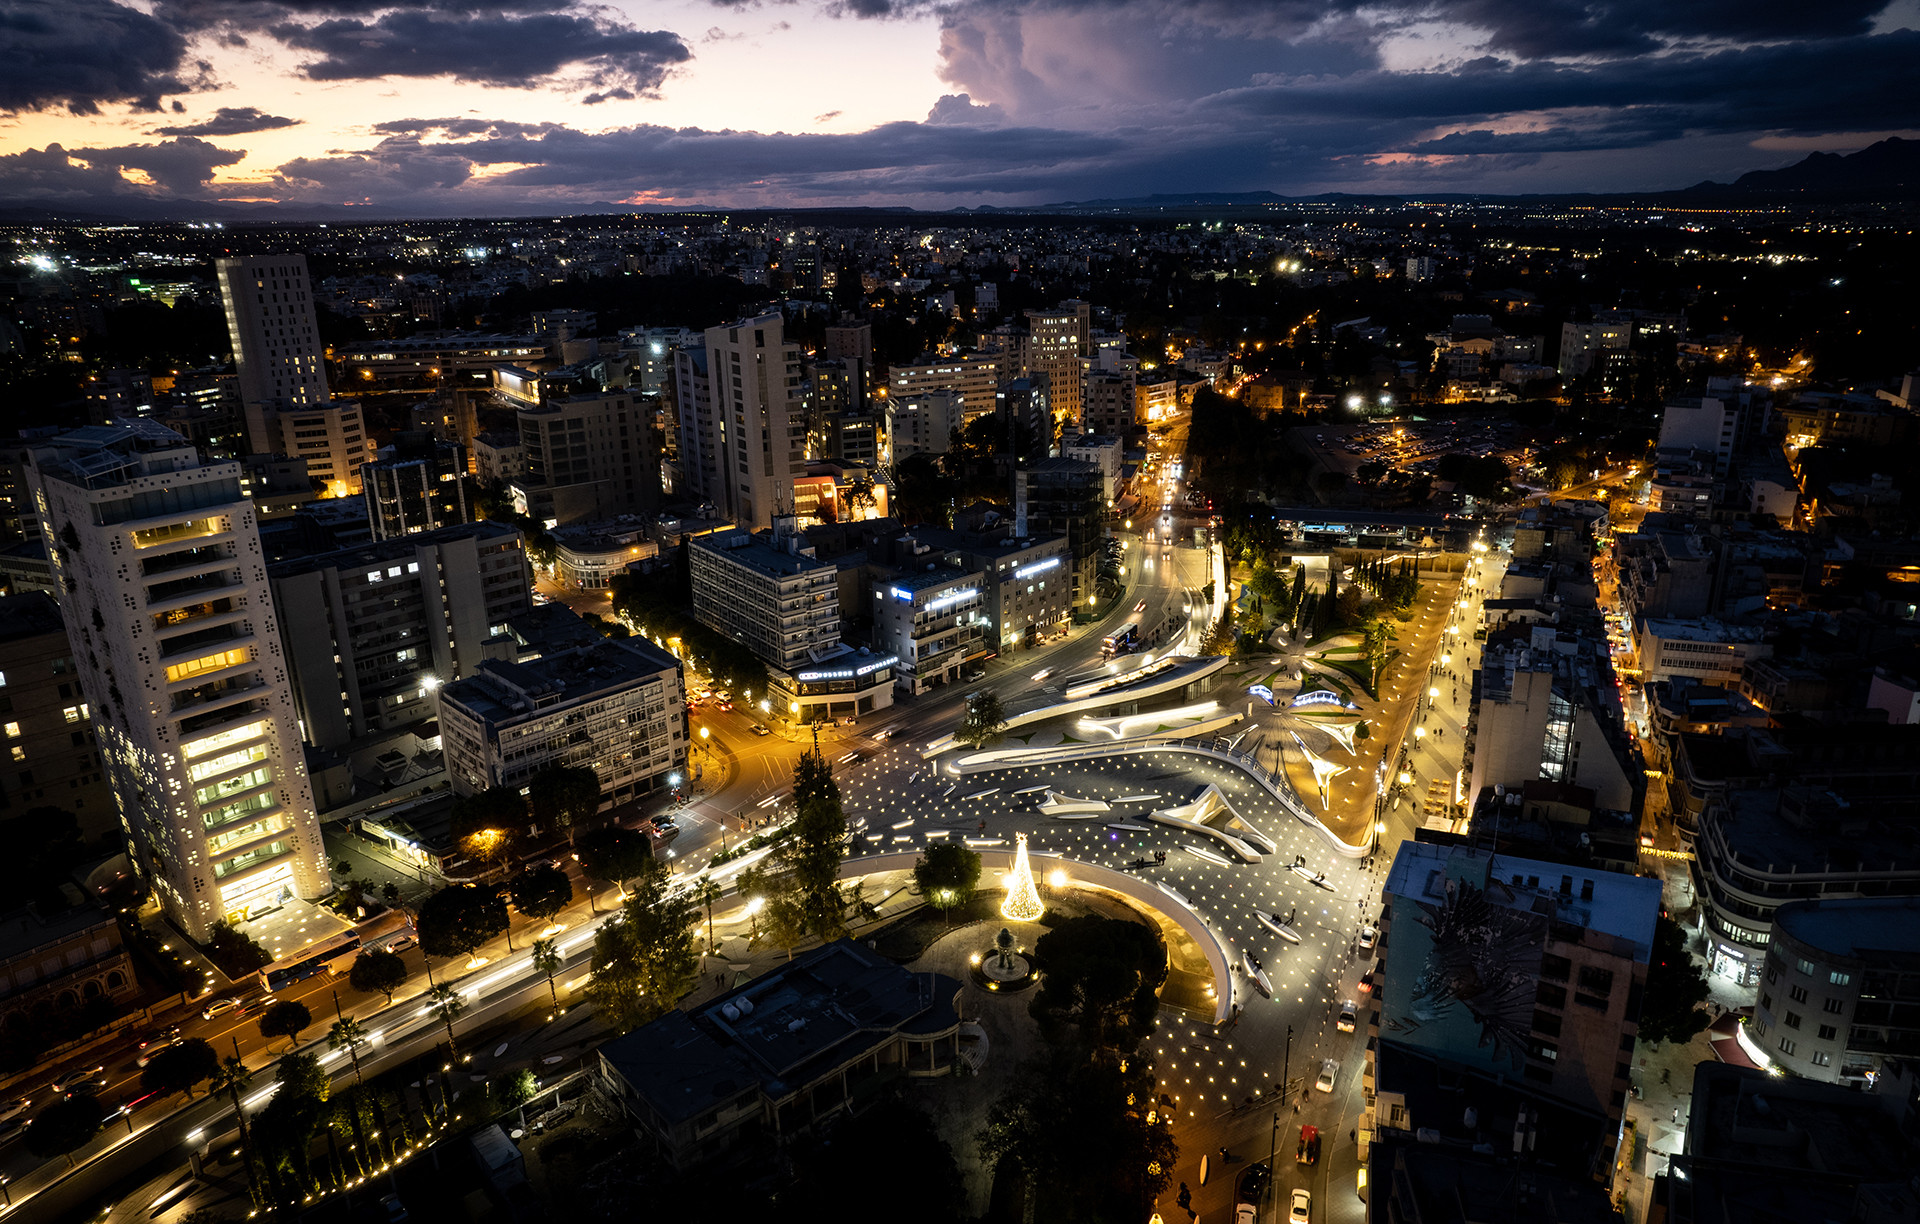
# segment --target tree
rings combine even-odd
[[[102,1110],[101,1102],[90,1096],[81,1095],[55,1101],[42,1110],[27,1126],[24,1137],[27,1149],[37,1158],[44,1160],[57,1156],[66,1157],[70,1169],[76,1166],[71,1154],[85,1145],[99,1132]]]
[[[543,975],[550,989],[550,995],[556,1014],[559,1009],[554,979],[564,968],[564,959],[558,950],[557,941],[551,938],[534,940],[531,951],[530,962],[535,971]]]
[[[497,786],[484,791],[456,799],[450,815],[451,831],[460,851],[494,868],[511,860],[515,845],[525,832],[528,824],[528,810],[526,801],[515,787]]]
[[[256,1202],[260,1202],[260,1192],[257,1179],[251,1131],[242,1104],[241,1093],[251,1085],[252,1073],[238,1057],[230,1056],[222,1061],[220,1067],[210,1079],[209,1094],[224,1091],[229,1095],[241,1136],[243,1156],[251,1195]]]
[[[1364,630],[1363,651],[1369,666],[1371,679],[1369,688],[1377,696],[1381,671],[1396,653],[1391,644],[1397,640],[1397,633],[1382,618],[1374,618],[1367,623]]]
[[[977,750],[1001,742],[1006,728],[1006,720],[1002,704],[997,693],[990,689],[982,689],[970,695],[967,700],[961,723],[954,733],[955,740]]]
[[[545,767],[534,774],[529,782],[529,806],[533,819],[543,827],[551,827],[565,832],[571,844],[575,827],[597,813],[602,799],[602,790],[597,774],[589,766],[569,766],[556,764]]]
[[[442,1022],[446,1030],[451,1062],[457,1060],[458,1055],[454,1029],[454,1023],[466,1008],[466,1001],[451,983],[440,983],[431,988],[426,995],[429,1007]]]
[[[1700,1006],[1709,997],[1706,977],[1685,947],[1685,933],[1677,922],[1663,916],[1657,918],[1638,1030],[1638,1039],[1656,1045],[1666,1042],[1685,1043],[1707,1027],[1711,1019]]]
[[[542,863],[521,872],[508,887],[513,907],[528,917],[538,921],[549,922],[572,900],[573,892],[571,881],[566,872],[550,864]]]
[[[705,909],[710,954],[717,954],[717,943],[714,938],[712,914],[713,904],[722,897],[723,891],[718,883],[709,876],[703,875],[694,886],[691,896],[694,902]]]
[[[914,867],[914,877],[922,895],[933,905],[949,915],[952,909],[965,905],[972,895],[981,874],[980,856],[964,844],[940,842],[928,846]]]
[[[653,861],[650,847],[645,839],[632,832],[617,826],[610,826],[589,832],[577,842],[577,854],[583,869],[589,876],[604,883],[614,883],[624,890],[625,882],[641,873]]]
[[[1038,1018],[1074,1022],[1085,1046],[1132,1049],[1151,1028],[1158,1005],[1157,990],[1167,977],[1167,951],[1156,932],[1137,922],[1099,916],[1073,918],[1045,933],[1035,945],[1035,956],[1043,970],[1042,987],[1029,1009]]]
[[[518,1109],[538,1093],[538,1082],[531,1069],[523,1068],[511,1073],[500,1082],[496,1094],[496,1099],[501,1106],[508,1109]]]
[[[270,1041],[277,1037],[288,1037],[292,1043],[297,1044],[299,1033],[312,1023],[312,1014],[304,1004],[290,1000],[283,1000],[270,1005],[259,1019],[258,1026],[262,1036]]]
[[[816,749],[802,756],[795,765],[793,834],[777,847],[773,856],[783,871],[792,875],[806,933],[827,941],[845,934],[845,899],[839,887],[839,872],[845,856],[847,825],[837,783],[824,756]]]
[[[826,1220],[846,1215],[848,1187],[858,1186],[864,1202],[914,1204],[914,1216],[924,1224],[960,1224],[965,1193],[953,1152],[925,1113],[898,1099],[886,1099],[855,1115],[846,1117],[824,1133],[802,1139],[791,1163],[792,1180],[776,1194],[777,1215],[792,1219]]]
[[[362,952],[354,961],[349,971],[349,983],[354,989],[364,993],[381,992],[391,1004],[393,994],[407,979],[408,973],[400,955],[384,948]]]
[[[361,1022],[352,1017],[343,1017],[336,1020],[330,1028],[328,1036],[329,1049],[336,1053],[344,1049],[348,1052],[356,1074],[356,1081],[363,1079],[358,1058],[358,1050],[372,1039]]]
[[[430,896],[422,907],[417,924],[422,947],[430,955],[445,959],[460,957],[471,958],[477,949],[509,928],[506,901],[495,888],[468,884],[447,886]]]
[[[195,1085],[214,1076],[219,1071],[219,1059],[212,1046],[202,1039],[191,1038],[182,1040],[155,1053],[141,1072],[140,1080],[143,1090],[169,1095],[182,1090],[191,1098]]]
[[[697,980],[699,960],[694,944],[693,909],[687,896],[671,892],[669,872],[664,865],[648,859],[645,869],[635,876],[633,890],[617,919],[603,924],[595,938],[592,974],[586,990],[595,1007],[596,1018],[620,1033],[628,1032],[669,1011]]]
[[[1057,1049],[1045,1057],[1022,1067],[1014,1085],[989,1109],[986,1126],[976,1136],[980,1156],[997,1178],[1024,1184],[1030,1218],[1072,1224],[1145,1219],[1171,1180],[1179,1149],[1169,1130],[1170,1119],[1156,1108],[1157,1092],[1150,1058],[1094,1057]]]

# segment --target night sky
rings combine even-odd
[[[1442,0],[1428,5],[1295,0],[861,0],[719,3],[696,0],[140,0],[0,0],[0,202],[78,207],[131,197],[368,206],[370,212],[445,215],[577,210],[600,204],[1003,206],[1189,191],[1561,192],[1673,188],[1792,163],[1814,149],[1849,152],[1887,135],[1920,136],[1920,0]]]

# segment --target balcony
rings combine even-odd
[[[157,613],[214,596],[240,593],[244,588],[238,577],[235,564],[230,561],[211,563],[205,573],[190,577],[154,584],[147,588],[147,607]]]
[[[154,613],[152,619],[155,635],[162,635],[174,632],[178,627],[196,622],[211,622],[214,618],[223,617],[237,610],[232,597],[216,599],[184,604],[165,612]]]
[[[213,709],[231,705],[246,700],[248,695],[260,691],[264,686],[256,674],[211,682],[172,694],[170,713],[177,714],[203,707]]]
[[[231,548],[224,543],[197,546],[141,559],[141,573],[144,578],[191,568],[207,568],[235,562]]]
[[[213,865],[215,879],[225,879],[289,853],[290,847],[285,841],[274,841]]]
[[[183,739],[190,737],[198,738],[229,723],[237,724],[266,716],[269,712],[264,699],[245,701],[237,705],[224,706],[194,714],[181,720],[178,725],[179,732]]]
[[[228,647],[253,636],[238,623],[246,614],[235,611],[227,614],[206,627],[165,639],[160,644],[159,655],[163,660],[211,652],[218,647]]]

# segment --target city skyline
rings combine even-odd
[[[1487,0],[1411,5],[1055,0],[810,0],[768,5],[669,0],[586,6],[567,0],[520,0],[498,8],[441,0],[158,0],[142,8],[107,0],[13,0],[0,43],[11,69],[0,89],[0,203],[78,209],[178,200],[243,211],[253,204],[424,216],[589,211],[597,207],[1012,206],[1179,191],[1552,192],[1673,189],[1920,132],[1903,74],[1920,44],[1920,3],[1902,0],[1799,6],[1526,5]]]

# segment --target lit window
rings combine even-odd
[[[19,722],[8,722],[4,724],[5,735],[9,738],[17,738],[21,736],[21,730]]]
[[[76,706],[65,707],[63,711],[66,722],[73,723],[86,720],[89,716],[88,706],[84,703]]]
[[[15,762],[22,762],[27,758],[23,746],[15,745],[10,748],[12,760]]]
[[[1839,986],[1846,986],[1850,984],[1851,977],[1850,973],[1834,971],[1829,973],[1829,980],[1831,984]]]

